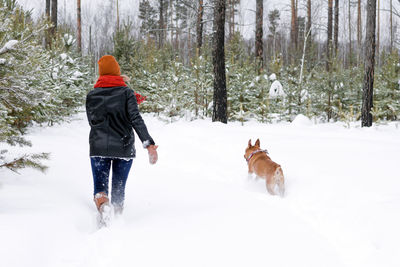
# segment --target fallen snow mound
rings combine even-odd
[[[299,114],[299,116],[298,114],[292,122],[292,125],[301,126],[311,126],[313,124],[311,120],[307,117],[305,115]]]

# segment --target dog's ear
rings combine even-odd
[[[251,142],[251,138],[250,140],[249,138],[248,147],[251,147],[252,146]]]
[[[260,141],[258,138],[255,143],[255,146],[260,147]]]

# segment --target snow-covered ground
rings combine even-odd
[[[159,146],[159,162],[153,166],[149,165],[146,151],[137,143],[138,156],[135,160],[127,185],[125,213],[108,228],[97,230],[95,220],[96,212],[92,199],[92,179],[88,154],[88,127],[84,113],[79,113],[72,122],[50,128],[33,128],[28,138],[33,141],[34,147],[30,149],[24,148],[19,151],[52,152],[46,175],[26,168],[19,175],[0,169],[0,266],[10,267],[19,266],[55,267],[150,266],[302,266],[306,267],[337,266],[400,266],[400,155],[400,125],[395,123],[389,125],[362,129],[358,127],[346,128],[339,124],[313,125],[299,119],[295,123],[261,124],[256,122],[223,124],[200,120],[191,122],[181,121],[171,124],[166,124],[149,115],[144,117],[151,134]],[[264,182],[247,178],[247,166],[243,156],[249,138],[260,138],[262,148],[268,149],[273,160],[282,165],[286,178],[286,196],[282,198],[267,195]]]

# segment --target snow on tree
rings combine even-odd
[[[24,138],[25,130],[34,122],[52,124],[62,121],[65,117],[70,115],[83,104],[89,85],[89,72],[81,60],[74,59],[73,55],[65,51],[65,46],[59,44],[51,51],[46,50],[42,47],[40,34],[50,26],[43,22],[33,23],[29,13],[22,10],[16,2],[8,1],[4,3],[8,8],[0,8],[0,24],[3,25],[0,34],[0,43],[2,60],[0,66],[0,143],[7,143],[12,146],[31,146],[30,142]],[[44,169],[38,160],[49,157],[45,153],[34,155],[20,155],[10,158],[6,150],[1,150],[0,166],[14,170],[26,166],[36,167],[42,170]],[[22,39],[16,40],[14,36],[18,36]],[[78,71],[83,75],[75,75]]]
[[[269,92],[269,94],[270,98],[285,97],[286,95],[283,89],[283,87],[279,80],[275,80],[271,85]]]

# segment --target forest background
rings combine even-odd
[[[213,57],[216,2],[222,1],[202,0],[195,1],[181,0],[112,0],[102,1],[42,0],[30,1],[0,0],[0,114],[0,142],[12,145],[31,145],[23,137],[28,127],[35,123],[51,125],[62,121],[83,106],[86,94],[96,79],[97,60],[104,54],[113,54],[120,63],[123,73],[131,77],[130,87],[148,97],[141,107],[141,112],[152,112],[169,123],[181,118],[191,119],[212,117],[213,111],[214,76]],[[239,120],[243,123],[251,119],[266,123],[292,120],[301,113],[317,122],[343,121],[349,124],[361,118],[367,24],[367,0],[317,0],[265,1],[225,0],[225,58],[227,105],[227,120]],[[373,105],[372,113],[375,124],[398,120],[400,112],[400,76],[398,24],[400,17],[400,0],[377,0],[376,39]],[[6,148],[0,150],[0,166],[15,169],[28,165],[44,168],[38,160],[48,155],[24,155],[9,161]]]

